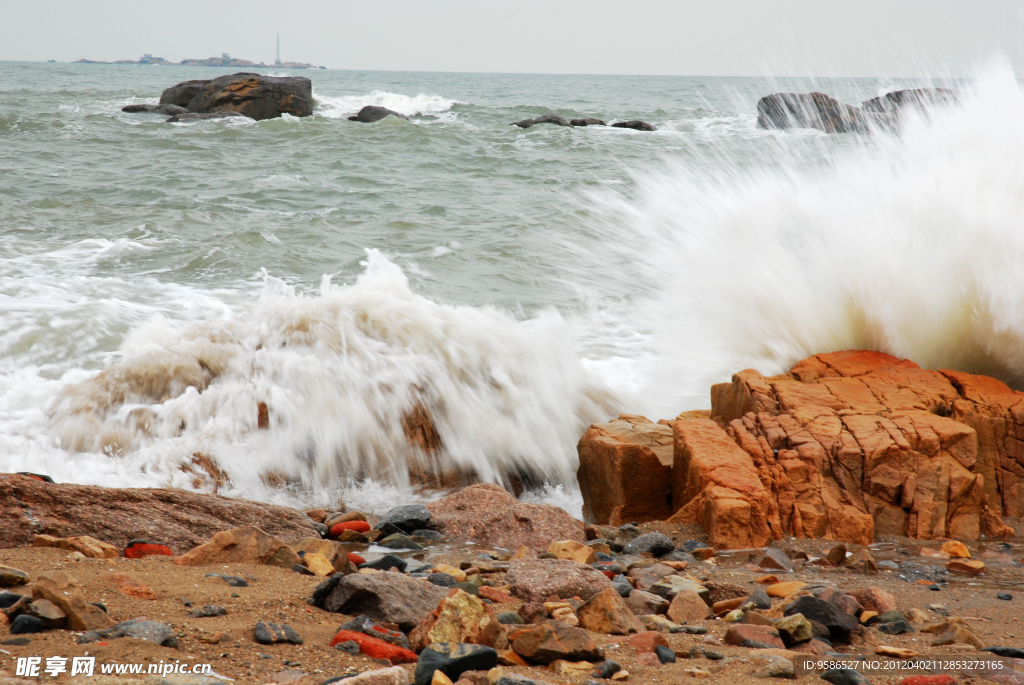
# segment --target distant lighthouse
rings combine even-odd
[[[278,33],[277,35],[276,58],[275,63],[276,67],[281,65],[280,49],[280,36]]]

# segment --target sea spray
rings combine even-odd
[[[767,374],[784,372],[797,360],[819,352],[858,348],[881,350],[931,368],[949,368],[992,375],[1024,388],[1024,95],[1010,68],[1000,63],[985,69],[956,106],[905,112],[899,135],[848,136],[850,149],[825,160],[796,159],[786,146],[789,132],[781,132],[775,161],[743,167],[733,164],[674,165],[666,174],[637,173],[638,192],[635,198],[599,196],[597,228],[605,234],[606,248],[594,254],[619,268],[601,272],[604,288],[618,288],[629,280],[643,284],[647,294],[629,300],[622,319],[649,336],[646,346],[653,358],[644,365],[645,381],[635,395],[636,407],[657,419],[709,405],[709,387],[748,367]]]
[[[271,500],[270,490],[283,488],[304,502],[364,480],[407,487],[410,469],[427,457],[409,438],[405,423],[417,410],[427,416],[438,436],[437,466],[499,483],[523,475],[541,482],[572,483],[576,464],[574,445],[589,423],[607,418],[613,411],[611,396],[578,362],[568,324],[553,310],[521,322],[495,309],[443,305],[411,292],[404,272],[375,250],[367,250],[366,271],[349,287],[334,286],[326,276],[317,296],[305,296],[270,276],[258,304],[240,317],[176,327],[160,316],[130,333],[121,348],[123,359],[92,377],[63,387],[49,409],[49,427],[63,450],[121,461],[163,485],[211,489]],[[267,407],[267,429],[260,430],[259,405]]]

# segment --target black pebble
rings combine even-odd
[[[357,656],[361,654],[361,649],[358,643],[353,640],[348,640],[335,645],[334,649],[349,654],[353,656]]]
[[[612,660],[606,660],[595,668],[591,675],[596,678],[603,679],[610,679],[614,673],[622,670],[620,665],[616,662]]]
[[[43,624],[41,620],[35,617],[25,614],[21,614],[10,624],[9,631],[13,634],[36,633],[44,631]]]
[[[675,663],[676,657],[674,651],[662,645],[656,645],[654,651],[661,663],[664,664]]]
[[[30,644],[31,640],[28,638],[14,638],[3,641],[0,641],[0,644],[4,645],[17,646],[24,646]]]
[[[0,609],[6,609],[12,606],[23,597],[21,595],[5,591],[0,591]]]
[[[242,578],[233,576],[222,575],[220,576],[229,586],[236,587],[249,587],[248,582]]]
[[[1024,649],[1010,647],[992,646],[984,649],[983,651],[989,652],[1005,658],[1024,658]]]
[[[1008,601],[1011,601],[1013,598],[1010,593],[1004,593],[1000,592],[996,594],[997,599]]]
[[[929,590],[937,592],[940,591],[940,587],[936,584],[937,585],[932,585],[928,587]],[[843,669],[838,669],[841,670],[845,670]]]
[[[454,587],[458,584],[458,580],[452,576],[448,574],[438,572],[436,573],[432,573],[426,578],[430,583],[440,587],[450,588]]]

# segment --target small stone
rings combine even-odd
[[[654,652],[662,664],[676,663],[676,656],[674,651],[667,647],[660,645],[655,645]]]
[[[295,630],[286,624],[268,623],[261,621],[256,623],[254,630],[256,641],[261,644],[291,643],[292,644],[303,644],[303,639]]]
[[[784,552],[776,548],[768,547],[755,562],[755,565],[763,569],[789,571],[793,571],[793,566],[792,561],[788,558]]]
[[[951,572],[972,575],[977,575],[983,573],[986,567],[985,563],[979,560],[965,559],[952,559],[946,563],[946,569]]]
[[[671,633],[682,627],[661,615],[650,614],[637,617],[647,630]]]
[[[668,575],[650,587],[650,592],[666,599],[671,600],[681,591],[686,590],[691,591],[701,598],[706,603],[710,603],[710,591],[705,587],[699,583],[690,579],[675,575]]]
[[[393,554],[386,554],[380,558],[360,565],[358,569],[370,569],[374,570],[387,571],[392,568],[396,568],[401,572],[405,572],[408,563],[403,559]]]
[[[378,545],[386,548],[400,550],[423,550],[423,547],[409,538],[408,536],[401,533],[396,533],[385,537],[377,542]]]
[[[628,679],[630,674],[627,670],[622,670],[612,675],[612,681],[624,681]]]
[[[427,576],[427,581],[440,587],[450,588],[454,587],[460,582],[454,577],[446,573],[433,572]]]
[[[648,652],[646,653],[641,653],[636,656],[635,661],[638,667],[647,668],[660,668],[663,664],[654,652]]]
[[[469,582],[464,582],[462,583],[457,583],[454,587],[462,590],[467,593],[475,596],[479,596],[479,589],[477,585],[473,583]]]
[[[615,589],[609,589],[597,594],[585,603],[577,612],[580,624],[584,629],[603,634],[616,635],[624,635],[637,632],[644,632],[644,626],[630,610],[625,601]]]
[[[778,631],[773,627],[749,624],[741,624],[737,623],[730,626],[725,635],[724,642],[729,645],[745,646],[744,643],[751,642],[763,644],[767,647],[785,648],[785,646]]]
[[[767,610],[771,609],[771,600],[765,591],[759,588],[746,597],[743,604],[749,603],[753,604],[756,609]]]
[[[552,554],[559,559],[568,559],[583,564],[592,564],[598,561],[596,551],[590,547],[581,543],[570,540],[554,541],[548,547],[547,552]]]
[[[516,653],[535,662],[545,664],[561,659],[575,661],[597,661],[603,659],[603,651],[596,645],[588,632],[582,629],[565,625],[556,621],[549,620],[539,624],[529,625],[513,629],[506,635]]]
[[[862,548],[850,555],[842,564],[842,566],[848,568],[868,574],[878,572],[877,562],[866,548]]]
[[[813,629],[809,621],[801,614],[798,613],[787,616],[776,621],[774,626],[786,647],[790,647],[797,644],[810,640],[813,636]]]
[[[15,618],[9,627],[9,632],[13,634],[37,633],[45,630],[43,623],[39,618],[25,614],[21,614]]]
[[[360,645],[355,641],[350,640],[346,641],[340,642],[333,647],[338,651],[348,654],[352,656],[357,656],[361,654]]]
[[[949,540],[942,545],[941,550],[953,558],[971,559],[971,555],[967,547],[961,542],[954,540]]]
[[[634,590],[625,600],[631,611],[637,616],[641,616],[651,614],[665,614],[671,603],[664,598],[654,594],[640,590]]]
[[[498,622],[507,625],[524,625],[525,621],[518,613],[510,611],[498,613],[496,617]]]
[[[0,565],[0,587],[11,587],[26,584],[30,581],[30,577],[28,573],[22,570],[8,566]]]
[[[989,647],[985,647],[983,651],[989,652],[1006,658],[1024,659],[1024,649],[1011,647],[997,646],[991,646]]]
[[[834,685],[871,685],[871,681],[855,669],[839,668],[837,669],[830,669],[821,674],[822,679]]]
[[[679,628],[670,630],[673,633],[679,633],[695,635],[702,635],[707,634],[708,630],[705,626],[680,626]]]
[[[313,571],[301,563],[298,563],[293,565],[291,570],[301,575],[312,576],[316,575]]]
[[[167,556],[174,556],[173,551],[165,544],[153,542],[141,539],[133,539],[128,542],[124,550],[124,556],[127,558],[137,559],[152,555]]]
[[[67,618],[66,614],[54,604],[48,600],[44,599],[39,599],[30,603],[27,609],[28,613],[41,621],[45,629],[57,629],[62,628],[66,625]]]
[[[807,584],[801,581],[790,581],[769,585],[765,590],[768,597],[784,598],[788,597],[805,588]]]
[[[885,645],[879,645],[875,650],[875,654],[883,656],[888,656],[898,658],[909,658],[917,656],[917,652],[911,649]]]
[[[466,671],[487,671],[499,665],[497,651],[489,647],[464,643],[447,642],[430,644],[420,653],[415,671],[415,685],[430,685],[435,671],[440,671],[455,682]]]
[[[201,609],[197,609],[189,613],[192,618],[226,616],[228,611],[223,607],[212,605],[204,605]]]
[[[795,678],[795,669],[792,661],[783,657],[773,656],[768,658],[765,666],[755,671],[752,676],[756,678]]]
[[[603,679],[611,679],[614,674],[622,670],[620,665],[616,662],[612,660],[606,660],[595,668],[591,675],[596,678]]]
[[[223,575],[219,575],[220,578],[231,587],[249,587],[249,583],[244,579],[240,577],[234,576]],[[218,575],[217,573],[212,575]]]
[[[704,620],[712,615],[710,609],[698,593],[691,590],[683,589],[676,593],[668,607],[666,613],[669,619],[677,623],[681,624]]]
[[[635,538],[623,546],[623,553],[627,555],[639,555],[646,552],[658,557],[672,552],[675,548],[675,546],[671,539],[660,533],[648,533]]]
[[[837,566],[841,564],[846,559],[847,551],[846,545],[843,543],[839,543],[831,548],[825,558],[831,563]]]
[[[378,522],[377,528],[383,530],[381,524],[388,523],[393,524],[404,532],[409,533],[417,529],[427,528],[431,519],[431,512],[422,504],[398,506],[388,511]]]
[[[885,622],[878,626],[877,630],[882,633],[889,635],[898,635],[900,634],[914,632],[913,627],[904,619],[898,619],[900,620]]]
[[[870,586],[865,588],[851,591],[849,594],[857,600],[865,610],[876,611],[881,615],[897,608],[897,604],[892,593],[875,586]]]
[[[1010,601],[1014,598],[1011,593],[998,592],[996,594],[996,598],[1002,600],[1006,601]]]
[[[881,571],[898,571],[899,567],[897,563],[893,561],[889,560],[882,560],[877,562],[877,568]]]
[[[633,587],[626,578],[626,577],[620,574],[613,577],[612,580],[612,585],[616,592],[622,597],[627,598],[633,591]]]

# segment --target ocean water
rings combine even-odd
[[[61,481],[119,486],[182,487],[296,505],[345,503],[379,511],[399,502],[436,495],[409,486],[408,469],[427,462],[502,483],[525,474],[534,487],[523,496],[579,512],[575,444],[588,425],[626,411],[658,419],[709,406],[709,386],[746,367],[774,374],[815,352],[854,348],[880,349],[927,365],[990,373],[1021,387],[1024,379],[1024,94],[1011,69],[997,59],[962,83],[902,79],[756,79],[507,75],[308,71],[317,98],[313,117],[167,124],[162,116],[119,112],[125,104],[156,102],[162,89],[182,80],[212,77],[232,70],[181,67],[0,63],[0,471],[42,471]],[[961,90],[959,105],[907,116],[899,133],[826,135],[812,130],[766,131],[756,129],[756,101],[770,92],[819,90],[853,104],[895,89],[937,85]],[[508,123],[548,112],[613,120],[645,119],[659,131],[541,126],[522,131]],[[418,412],[430,415],[441,449],[430,457],[409,444],[402,421]],[[411,117],[365,125],[344,119],[366,104],[381,104]],[[267,406],[268,428],[259,428],[258,405]],[[221,469],[211,476],[196,455]]]

